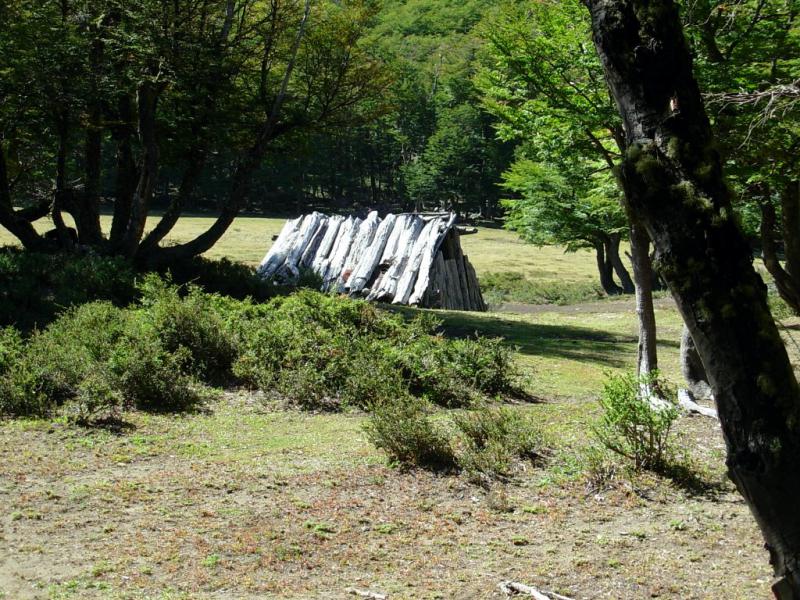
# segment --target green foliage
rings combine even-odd
[[[456,459],[447,434],[430,416],[430,405],[423,400],[407,396],[403,396],[388,402],[379,403],[371,407],[369,420],[365,426],[366,435],[374,445],[385,452],[391,461],[404,465],[435,469],[452,468],[456,467]]]
[[[486,394],[513,394],[516,375],[510,350],[497,339],[447,340],[433,332],[438,324],[426,315],[407,321],[401,315],[383,311],[370,304],[305,290],[261,304],[205,293],[195,286],[176,286],[152,273],[139,283],[140,303],[123,310],[108,302],[94,302],[68,310],[45,330],[34,332],[26,342],[14,328],[0,330],[0,368],[3,396],[0,412],[13,415],[47,415],[64,406],[77,419],[86,421],[97,415],[132,407],[153,411],[178,411],[190,409],[210,396],[209,386],[245,384],[262,390],[271,396],[307,409],[367,408],[412,395],[446,406],[463,406]]]
[[[534,461],[542,459],[545,453],[545,442],[539,426],[533,419],[517,410],[483,404],[477,408],[457,414],[450,419],[432,414],[432,404],[406,395],[393,401],[372,405],[365,430],[371,442],[386,453],[391,461],[407,466],[438,469],[444,468],[462,470],[473,480],[485,482],[509,477],[514,473],[518,464],[523,460]]]
[[[67,402],[70,414],[78,420],[86,421],[102,413],[115,412],[129,406],[147,410],[168,411],[190,409],[205,398],[191,372],[191,355],[186,348],[168,349],[154,327],[136,311],[120,309],[106,302],[88,303],[68,311],[45,330],[34,333],[24,346],[6,380],[7,387],[2,412],[14,415],[46,416]]]
[[[670,435],[674,422],[679,414],[675,404],[674,393],[654,372],[644,377],[635,377],[631,375],[612,376],[607,379],[600,399],[603,415],[593,429],[596,438],[604,447],[632,461],[634,468],[655,470],[664,469],[671,457]],[[668,405],[662,408],[657,408],[651,405],[647,398],[651,393],[667,400]]]
[[[485,300],[491,305],[499,304],[505,302],[516,302],[528,304],[551,304],[564,305],[593,300],[603,295],[602,291],[596,284],[575,282],[571,283],[555,282],[542,282],[529,280],[523,274],[514,272],[487,273],[481,277],[480,284]]]
[[[289,401],[307,407],[329,408],[341,406],[364,407],[409,393],[443,406],[463,406],[481,394],[513,393],[515,376],[510,349],[497,340],[448,340],[433,333],[436,323],[425,317],[405,321],[402,316],[382,311],[365,302],[342,299],[309,291],[302,291],[288,297],[275,299],[267,305],[243,311],[237,316],[241,353],[234,366],[234,371],[245,383],[266,391],[276,392]]]
[[[537,461],[544,457],[545,442],[540,426],[533,418],[517,410],[501,407],[483,406],[479,409],[457,414],[453,419],[456,428],[455,441],[459,465],[466,471],[469,476],[477,480],[502,478],[512,475],[519,460]]]
[[[169,354],[185,353],[188,361],[186,367],[203,380],[211,382],[222,382],[229,379],[232,363],[237,353],[237,347],[214,303],[214,297],[201,291],[197,286],[189,285],[183,290],[171,285],[169,281],[154,275],[147,275],[139,287],[141,294],[141,309],[137,312],[144,327],[152,328],[154,336]],[[179,291],[185,291],[184,296],[180,295]]]
[[[121,259],[90,254],[82,255],[57,255],[29,252],[3,247],[0,251],[0,326],[13,325],[26,331],[36,326],[44,326],[65,308],[96,300],[107,300],[119,305],[125,305],[135,297],[135,274],[130,265]]]

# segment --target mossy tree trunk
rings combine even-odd
[[[595,44],[624,124],[628,147],[620,172],[630,213],[640,219],[656,248],[656,260],[692,336],[712,385],[727,446],[729,474],[751,509],[763,533],[779,580],[773,588],[779,599],[800,598],[800,513],[795,506],[800,493],[800,391],[783,342],[768,307],[766,286],[753,267],[750,248],[736,223],[710,126],[692,68],[676,5],[670,0],[584,0],[591,12]]]

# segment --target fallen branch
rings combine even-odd
[[[371,600],[387,600],[388,596],[384,594],[379,593],[366,590],[361,590],[351,587],[346,589],[346,592],[351,595],[355,595],[363,598],[367,598]]]
[[[508,596],[522,595],[526,595],[538,600],[573,600],[570,598],[550,591],[537,589],[527,585],[511,581],[507,581],[499,583],[499,589]]]

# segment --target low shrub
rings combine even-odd
[[[544,437],[538,424],[530,417],[516,410],[484,404],[478,408],[460,413],[449,419],[432,415],[432,404],[409,396],[371,407],[369,419],[365,427],[368,437],[373,444],[387,454],[391,461],[402,465],[436,469],[447,468],[465,471],[471,480],[484,482],[511,477],[522,461],[538,461],[546,455]]]
[[[375,403],[408,394],[448,407],[468,405],[483,394],[505,393],[512,390],[515,376],[511,352],[498,340],[449,340],[433,333],[438,323],[426,315],[407,321],[400,315],[381,310],[370,304],[308,291],[301,291],[291,296],[275,299],[262,307],[245,304],[235,317],[240,353],[233,367],[234,374],[247,384],[267,392],[274,391],[293,403],[309,408],[329,408],[339,406],[366,407]]]
[[[430,417],[430,404],[423,400],[409,396],[405,396],[389,401],[370,406],[370,418],[364,427],[369,440],[378,448],[384,451],[392,462],[402,465],[438,469],[449,469],[457,467],[457,460],[450,443],[450,439],[442,427]]]
[[[185,367],[205,382],[219,384],[230,381],[232,365],[238,352],[234,336],[226,326],[218,306],[214,302],[214,296],[205,293],[198,287],[189,285],[179,289],[168,281],[150,273],[139,286],[141,294],[141,308],[136,312],[144,325],[151,327],[164,349],[169,353],[182,355],[186,360]]]
[[[670,434],[674,423],[679,414],[676,405],[675,392],[659,378],[657,372],[644,377],[638,377],[629,374],[609,377],[605,383],[600,400],[603,413],[600,419],[593,427],[594,435],[601,444],[609,450],[630,460],[636,470],[647,469],[656,470],[663,469],[668,463],[672,453]],[[658,396],[668,401],[665,407],[655,408],[646,398],[651,390],[657,390]]]
[[[148,410],[187,410],[205,398],[189,368],[191,355],[183,346],[173,351],[165,347],[154,328],[136,311],[120,309],[107,302],[94,302],[69,310],[46,329],[33,334],[15,354],[14,363],[3,379],[3,399],[0,408],[4,414],[35,416],[47,416],[59,407],[69,403],[68,412],[75,420],[86,421],[102,413],[112,413],[130,406]]]
[[[485,299],[489,305],[496,305],[506,302],[515,302],[529,304],[549,304],[564,305],[593,300],[600,298],[604,295],[599,285],[591,282],[534,281],[528,279],[521,273],[509,272],[487,273],[481,277],[480,283]]]
[[[453,421],[456,427],[455,442],[458,449],[458,463],[473,479],[480,480],[504,478],[513,474],[518,463],[523,460],[536,461],[543,459],[546,452],[543,432],[538,423],[530,416],[519,411],[503,407],[483,406],[479,409],[468,411],[454,416]]]
[[[486,395],[510,392],[515,375],[510,352],[498,339],[450,340],[434,333],[438,323],[425,315],[410,320],[367,303],[305,290],[261,304],[206,293],[193,285],[178,286],[156,275],[146,275],[138,286],[139,303],[123,310],[110,302],[96,302],[69,309],[44,330],[33,333],[24,345],[19,334],[8,329],[1,338],[0,368],[10,373],[0,410],[7,414],[45,415],[68,402],[77,419],[87,419],[103,411],[113,411],[132,406],[148,410],[185,410],[202,401],[208,394],[202,384],[213,386],[246,384],[304,409],[369,408],[412,396],[444,406],[466,407]]]

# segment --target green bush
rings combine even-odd
[[[186,367],[198,377],[209,383],[224,383],[231,380],[233,362],[238,352],[233,335],[227,327],[214,301],[214,296],[205,293],[193,284],[185,287],[186,294],[181,297],[178,287],[171,285],[169,281],[151,274],[145,277],[139,288],[141,292],[141,308],[137,313],[145,325],[151,327],[165,350],[169,353],[183,353],[188,358]]]
[[[537,461],[542,459],[545,454],[544,436],[538,423],[531,417],[519,411],[503,407],[482,406],[478,409],[465,412],[454,416],[453,420],[456,428],[455,444],[458,449],[458,463],[474,480],[493,479],[507,477],[513,473],[517,464],[522,460]]]
[[[488,394],[510,392],[515,375],[509,350],[498,339],[448,340],[434,333],[438,323],[427,316],[406,320],[402,315],[382,310],[370,304],[305,290],[261,304],[205,293],[194,285],[176,286],[156,275],[146,275],[138,287],[141,302],[124,310],[109,302],[93,302],[68,310],[44,330],[32,333],[24,345],[18,332],[6,330],[0,338],[0,368],[5,372],[1,410],[7,414],[47,415],[66,404],[77,419],[87,420],[100,413],[135,407],[148,410],[185,410],[204,400],[208,390],[201,385],[248,385],[306,410],[382,406],[409,395],[449,407],[465,407]]]
[[[430,404],[421,399],[405,396],[391,401],[373,405],[370,409],[370,417],[364,428],[369,440],[378,448],[384,451],[391,461],[403,465],[439,469],[447,469],[457,467],[457,462],[447,434],[430,416]]]
[[[128,304],[135,296],[135,274],[130,265],[120,258],[98,256],[93,254],[47,254],[30,252],[14,248],[0,248],[0,326],[13,325],[24,331],[45,326],[66,308],[97,300],[106,300],[121,306]]]
[[[487,273],[481,277],[480,283],[486,302],[490,305],[496,305],[505,302],[515,302],[529,304],[549,304],[564,305],[593,300],[603,296],[602,290],[596,283],[588,282],[530,281],[523,274],[512,272]]]
[[[593,432],[600,443],[608,449],[632,461],[635,469],[647,469],[656,470],[663,469],[671,457],[670,433],[678,414],[674,392],[654,373],[644,377],[636,377],[632,375],[612,376],[606,380],[600,400],[603,413],[598,423],[594,425]],[[646,397],[648,390],[657,390],[658,395],[667,401],[668,405],[662,408],[654,408]]]
[[[539,426],[531,417],[512,409],[483,404],[478,408],[454,415],[450,421],[443,417],[437,418],[431,414],[431,404],[419,399],[406,396],[371,407],[369,419],[365,427],[369,439],[377,447],[385,452],[392,462],[410,466],[439,469],[448,468],[465,471],[471,479],[483,482],[510,477],[522,461],[539,461],[546,454],[544,437]]]
[[[233,367],[234,374],[250,386],[279,394],[291,402],[309,408],[329,408],[337,406],[364,407],[409,393],[447,407],[468,405],[481,395],[510,392],[516,375],[513,368],[511,351],[498,340],[448,340],[433,333],[438,323],[426,315],[407,321],[400,315],[381,310],[365,302],[345,299],[308,291],[301,291],[291,296],[276,299],[261,307],[245,304],[229,320],[235,324],[240,353]]]
[[[1,412],[14,415],[46,416],[67,403],[69,414],[79,421],[85,421],[102,413],[114,412],[130,406],[148,410],[186,410],[206,398],[190,373],[191,355],[183,346],[172,352],[162,343],[155,329],[136,311],[120,309],[107,302],[95,302],[71,309],[43,331],[34,333],[15,355],[14,363],[4,378]]]

